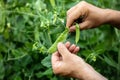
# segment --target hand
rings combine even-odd
[[[79,51],[79,47],[76,47],[74,44],[70,45],[70,42],[66,42],[66,44],[65,45],[61,43],[58,44],[58,52],[57,50],[54,54],[53,52],[52,58],[52,62],[53,72],[56,74],[65,75],[63,76],[67,75],[68,76],[72,71],[70,70],[74,67],[71,66],[71,63],[69,64],[70,63],[66,64],[69,60],[70,59],[66,60],[68,58],[66,57],[70,55],[67,54],[75,54]]]
[[[67,11],[67,21],[66,26],[68,26],[69,27],[71,32],[75,31],[75,25],[73,25],[74,21],[80,18],[80,17],[84,17],[82,19],[82,23],[79,23],[80,28],[81,30],[85,29],[92,28],[96,27],[100,25],[108,22],[108,18],[106,18],[110,16],[107,15],[107,10],[106,9],[102,9],[92,5],[84,1],[82,1]]]
[[[94,70],[94,69],[81,58],[76,55],[75,54],[79,51],[79,47],[78,47],[73,44],[74,45],[70,45],[70,44],[68,41],[65,45],[61,43],[58,44],[58,51],[56,51],[56,52],[52,54],[52,58],[51,62],[52,60],[52,65],[53,71],[55,74],[59,74],[59,75],[72,77],[84,80],[105,80],[105,78]]]

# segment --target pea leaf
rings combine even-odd
[[[46,70],[43,74],[46,75],[52,75],[53,73],[52,68],[50,68]]]
[[[46,75],[47,76],[52,76],[53,73],[52,68],[48,68],[45,72],[41,72],[41,71],[37,73],[36,74],[37,77],[40,78]]]
[[[2,80],[4,76],[5,72],[4,65],[3,66],[3,61],[1,59],[0,64],[0,80]]]
[[[48,68],[52,67],[51,64],[51,55],[49,55],[46,57],[41,61],[42,65],[43,65]]]

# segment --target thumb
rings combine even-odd
[[[90,22],[88,21],[84,21],[86,22],[83,22],[79,24],[80,28],[80,30],[88,29],[90,26]],[[74,24],[73,26],[70,27],[70,32],[74,32],[76,28]]]
[[[59,44],[58,42],[58,47],[57,45],[58,48],[58,52],[63,56],[61,57],[65,57],[70,54],[70,53],[64,44],[60,42]]]

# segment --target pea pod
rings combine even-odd
[[[75,40],[76,44],[77,44],[80,38],[80,33],[79,24],[76,23],[76,35]]]
[[[50,2],[53,8],[55,7],[55,0],[50,0]]]
[[[64,32],[60,34],[60,35],[54,43],[48,50],[47,52],[50,53],[52,53],[56,51],[57,49],[57,44],[60,42],[64,42],[66,39],[68,35],[69,31],[69,29],[67,28],[63,31]]]

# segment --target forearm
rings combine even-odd
[[[86,79],[83,80],[88,80],[89,79],[90,80],[108,80],[108,79],[104,77],[104,76],[99,73],[95,71],[93,73],[94,76],[90,76],[88,77],[90,78]]]
[[[105,17],[107,22],[106,23],[110,24],[120,29],[120,11],[110,10],[111,9],[106,9],[106,17]]]
[[[94,70],[95,71],[86,71],[84,74],[84,78],[83,76],[82,80],[107,80],[107,78],[106,78]],[[81,79],[80,76],[79,79]]]
[[[74,77],[81,80],[109,80],[97,72],[89,65],[89,66],[81,70],[82,69],[75,69],[77,70],[74,76],[72,77]],[[81,77],[81,75],[82,75],[82,76]]]

